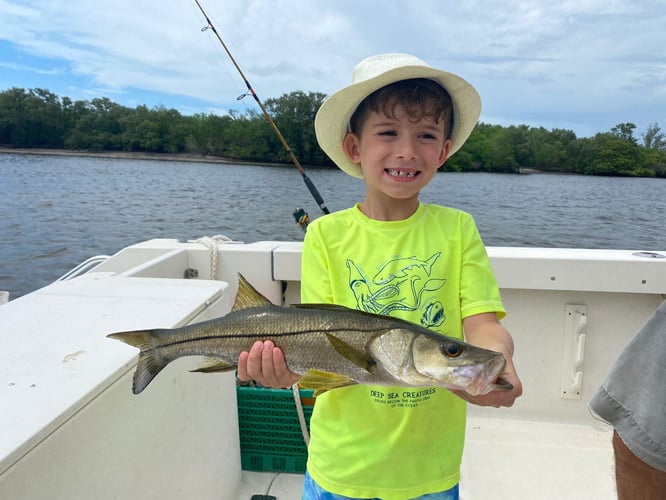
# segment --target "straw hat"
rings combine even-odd
[[[452,143],[449,156],[456,152],[464,143],[477,123],[481,109],[481,101],[478,93],[468,82],[454,74],[431,67],[419,58],[406,54],[381,54],[364,59],[355,67],[352,77],[352,84],[331,95],[323,102],[315,118],[315,132],[320,146],[324,151],[343,171],[355,177],[364,178],[360,166],[349,161],[342,147],[344,137],[349,129],[350,118],[362,100],[375,91],[397,81],[416,78],[427,78],[440,83],[450,94],[453,104],[453,126],[450,136]]]

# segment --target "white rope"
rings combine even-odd
[[[298,382],[291,386],[294,398],[296,408],[302,433],[306,447],[309,447],[310,437],[306,422],[299,389]]]
[[[210,279],[214,281],[217,277],[218,254],[217,247],[217,243],[231,242],[231,239],[223,235],[217,235],[210,237],[206,236],[193,240],[188,240],[188,242],[201,244],[208,248],[209,252],[210,274]]]
[[[220,243],[233,241],[229,238],[222,235],[216,235],[212,237],[202,237],[195,240],[189,240],[188,242],[201,244],[205,246],[209,249],[210,268],[210,279],[216,279],[217,273],[217,261],[218,259],[217,244]],[[299,421],[306,448],[309,446],[310,437],[306,421],[298,385],[297,383],[292,386],[292,390]]]

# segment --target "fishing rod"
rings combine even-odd
[[[227,54],[246,85],[248,93],[241,95],[238,99],[242,98],[249,94],[253,97],[276,135],[296,168],[301,175],[309,191],[324,214],[330,213],[327,206],[314,184],[306,174],[299,161],[263,104],[249,82],[225,43],[221,37],[198,0],[194,0],[205,19],[208,25],[201,29],[204,31],[210,29],[215,35]],[[308,216],[302,209],[298,209],[293,213],[294,217],[304,230],[310,220]]]

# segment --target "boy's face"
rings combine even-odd
[[[394,117],[388,117],[382,112],[370,111],[358,134],[349,132],[342,143],[349,160],[360,165],[364,175],[367,199],[382,201],[418,201],[418,195],[421,189],[426,186],[446,159],[451,145],[451,140],[446,139],[443,120],[436,121],[427,116],[415,121],[399,103],[394,109]]]

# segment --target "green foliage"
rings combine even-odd
[[[666,137],[664,133],[662,133],[658,123],[653,124],[649,125],[647,131],[642,135],[644,143],[645,148],[651,149],[662,150],[666,150]]]
[[[0,143],[29,148],[35,147],[54,148],[62,148],[64,142],[63,138],[66,122],[63,115],[63,102],[58,97],[47,90],[37,89],[26,90],[17,88],[12,88],[0,94]]]
[[[280,99],[268,99],[265,104],[266,108],[291,149],[302,163],[321,164],[326,161],[326,157],[318,146],[316,141],[313,124],[316,113],[325,97],[323,93],[305,93],[298,91],[283,95]],[[283,150],[279,156],[280,160],[286,162],[290,161],[288,154]]]
[[[269,126],[263,117],[250,112],[247,116],[235,116],[224,136],[224,145],[219,154],[227,157],[246,161],[267,162],[274,162],[279,161],[279,145],[271,143],[274,138]]]
[[[111,101],[107,98],[97,98],[89,102],[83,102],[78,106],[71,129],[66,132],[64,140],[66,148],[80,150],[105,151],[122,151],[122,134],[123,130],[122,119],[130,110]]]
[[[255,162],[290,162],[290,158],[263,114],[257,111],[249,111],[242,114],[233,111],[226,115],[202,114],[183,116],[176,110],[160,106],[150,109],[143,105],[132,109],[113,102],[106,98],[97,98],[90,101],[73,101],[67,97],[60,98],[47,90],[11,88],[0,93],[0,145],[21,148],[64,148],[76,150],[166,153],[189,153]],[[607,132],[597,134],[592,138],[578,138],[571,130],[537,128],[521,125],[508,127],[479,123],[461,150],[447,160],[441,169],[449,171],[516,172],[526,169],[595,175],[666,177],[666,138],[656,122],[642,135],[642,145],[634,137],[636,126],[632,123],[620,123]],[[325,98],[325,94],[298,91],[265,101],[265,107],[296,157],[304,164],[334,166],[316,143],[313,124],[316,112]]]
[[[574,153],[576,140],[575,134],[571,131],[556,129],[549,131],[542,127],[537,128],[533,128],[528,131],[529,143],[533,155],[532,159],[534,168],[541,170],[552,171],[562,170],[575,155]]]
[[[640,153],[637,145],[631,134],[621,133],[617,133],[617,126],[609,133],[601,133],[596,135],[593,140],[594,150],[594,156],[591,160],[583,169],[583,174],[631,176],[641,175]]]
[[[614,136],[623,140],[630,143],[637,144],[637,142],[633,135],[636,125],[632,123],[621,123],[612,128],[610,133]]]

